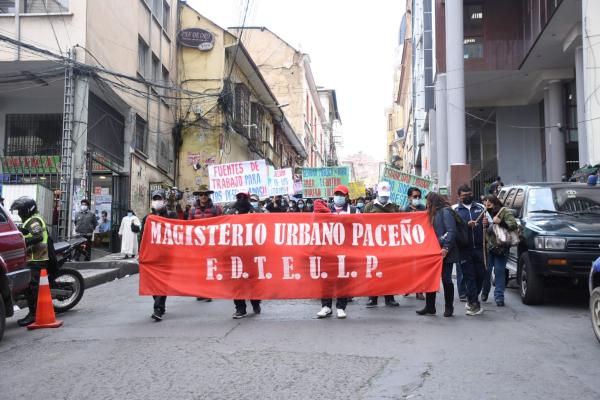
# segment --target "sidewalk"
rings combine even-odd
[[[84,278],[86,289],[96,286],[131,275],[137,274],[139,270],[137,258],[133,258],[123,259],[123,255],[119,253],[109,253],[101,250],[93,249],[92,260],[88,262],[80,261],[69,262],[66,266],[78,270]]]

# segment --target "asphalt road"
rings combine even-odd
[[[453,318],[417,316],[413,311],[424,303],[414,298],[400,298],[401,308],[364,309],[366,299],[361,298],[348,306],[348,320],[313,319],[321,304],[312,300],[263,302],[263,314],[240,320],[232,320],[233,304],[229,301],[198,302],[191,298],[168,298],[166,320],[157,324],[150,319],[151,298],[137,296],[138,276],[133,276],[88,290],[77,308],[61,316],[65,327],[56,330],[28,331],[16,325],[16,318],[9,319],[4,340],[0,344],[0,399],[15,399],[359,399],[600,399],[600,346],[592,333],[585,297],[566,295],[545,306],[531,307],[522,305],[514,289],[508,290],[505,309],[486,302],[486,313],[477,317],[465,317],[462,303],[456,305],[457,315]],[[438,303],[438,315],[444,307]]]

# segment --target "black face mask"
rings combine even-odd
[[[466,205],[470,205],[473,201],[473,197],[465,197],[462,201],[462,203]]]

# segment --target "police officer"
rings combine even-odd
[[[176,211],[167,211],[166,194],[163,189],[157,189],[152,192],[151,213],[145,216],[142,221],[141,232],[140,238],[143,234],[143,233],[148,215],[156,215],[172,219],[177,219],[178,217]],[[161,321],[165,311],[165,307],[167,296],[153,296],[154,300],[154,310],[151,318],[158,322]]]
[[[26,197],[20,197],[13,202],[10,208],[11,212],[16,210],[22,221],[21,231],[24,235],[26,250],[27,263],[31,270],[31,276],[30,283],[25,292],[25,295],[29,310],[27,316],[17,321],[20,326],[27,326],[35,322],[36,316],[37,296],[39,287],[40,273],[42,269],[46,269],[49,274],[54,273],[55,266],[50,264],[49,243],[49,237],[45,221],[39,213],[36,202],[32,198]]]

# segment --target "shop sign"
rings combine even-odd
[[[196,48],[202,51],[209,51],[214,47],[214,43],[215,39],[213,34],[205,30],[197,28],[192,28],[181,30],[178,34],[178,39],[179,43],[186,47]]]
[[[0,157],[0,161],[2,165],[3,172],[10,174],[42,174],[59,173],[60,169],[60,156],[54,156],[37,155],[33,156],[6,156]]]

